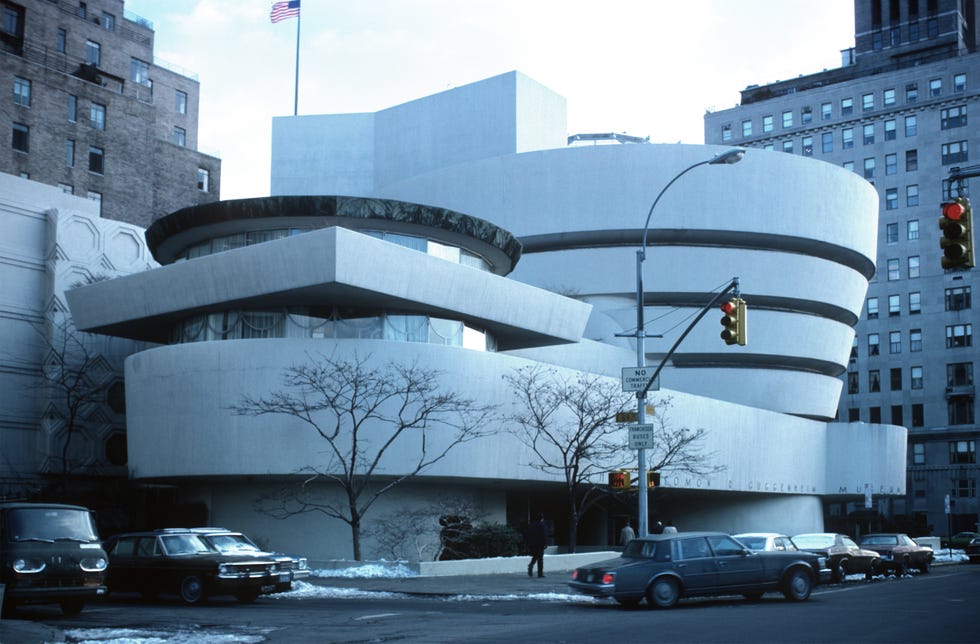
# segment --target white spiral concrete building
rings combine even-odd
[[[512,73],[376,113],[275,119],[272,164],[274,197],[190,208],[156,222],[146,235],[162,268],[74,290],[68,296],[78,328],[168,344],[130,357],[126,369],[130,469],[135,478],[176,484],[209,507],[209,522],[243,528],[316,558],[349,556],[349,534],[345,525],[304,515],[279,523],[254,512],[253,500],[316,459],[323,447],[309,430],[287,420],[236,416],[228,412],[244,394],[262,394],[279,388],[282,370],[313,352],[366,355],[439,368],[447,385],[503,410],[513,402],[502,377],[523,365],[544,364],[618,379],[622,367],[635,365],[635,264],[645,216],[659,190],[684,169],[724,152],[724,148],[643,144],[565,148],[564,101],[521,74]],[[671,425],[707,430],[704,448],[720,471],[700,478],[666,470],[652,510],[685,528],[801,532],[823,529],[823,502],[831,498],[863,505],[866,493],[885,495],[904,492],[905,429],[898,426],[832,423],[857,318],[875,262],[877,195],[867,183],[838,167],[790,155],[751,150],[737,166],[694,168],[667,191],[652,216],[644,272],[647,331],[647,364],[657,365],[702,306],[735,276],[749,306],[747,347],[727,346],[714,312],[694,327],[668,363],[655,400],[670,398]],[[411,484],[391,492],[377,514],[446,495],[447,484],[481,504],[493,519],[518,523],[532,507],[548,506],[562,540],[559,482],[534,468],[531,452],[500,427],[494,435],[461,446]],[[460,325],[457,347],[410,341],[387,330],[368,338],[287,330],[297,308],[358,307]],[[264,335],[253,331],[220,338],[194,320],[285,310],[284,325]],[[588,516],[578,543],[602,545],[615,541],[615,509]],[[387,242],[385,235],[411,235],[460,251],[451,262]],[[408,467],[410,452],[384,464],[392,476]],[[391,213],[430,213],[412,219]],[[344,215],[343,204],[361,204]]]

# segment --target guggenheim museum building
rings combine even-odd
[[[659,365],[685,332],[662,372],[650,401],[670,400],[671,427],[705,429],[702,449],[712,460],[711,474],[695,476],[665,468],[649,511],[687,530],[814,532],[889,495],[905,493],[905,427],[836,421],[835,416],[857,321],[875,267],[878,207],[875,189],[852,171],[796,155],[750,149],[737,164],[706,164],[726,147],[652,144],[620,136],[568,136],[564,98],[517,71],[370,113],[281,117],[273,121],[271,196],[198,205],[159,218],[146,231],[146,245],[159,266],[70,290],[66,296],[78,329],[150,344],[124,361],[129,475],[143,482],[177,486],[183,500],[205,505],[209,524],[236,528],[314,559],[351,557],[350,527],[316,512],[278,520],[258,511],[256,502],[308,468],[326,463],[323,438],[292,416],[234,414],[244,396],[261,397],[282,389],[284,371],[316,355],[416,365],[438,372],[441,384],[493,409],[507,410],[514,402],[505,376],[532,365],[620,380],[623,368],[637,365],[637,249],[647,244],[642,270],[646,365]],[[561,477],[534,467],[534,454],[499,420],[478,439],[461,444],[422,473],[380,497],[364,524],[454,495],[463,497],[488,520],[521,525],[531,512],[545,511],[559,546],[566,535]],[[747,345],[728,345],[719,338],[718,312],[689,323],[735,277],[749,307]],[[610,504],[587,514],[579,533],[580,545],[609,545],[629,512]],[[418,456],[407,446],[386,456],[378,483],[409,471]],[[340,498],[340,488],[322,482],[322,498]],[[637,463],[622,428],[624,463]],[[380,556],[367,537],[364,556]]]

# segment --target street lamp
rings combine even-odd
[[[686,168],[672,178],[659,193],[650,208],[644,224],[641,249],[637,249],[636,278],[637,328],[636,335],[637,367],[642,369],[645,365],[645,338],[643,273],[642,268],[646,255],[647,239],[650,221],[655,208],[666,191],[682,176],[694,168],[704,165],[729,165],[739,162],[744,156],[745,150],[741,148],[733,148],[706,160],[698,162]],[[648,533],[648,493],[645,486],[647,478],[646,453],[645,448],[638,448],[638,489],[639,505],[638,509],[639,537],[645,537]],[[637,392],[637,423],[641,425],[645,423],[645,412],[647,388]]]

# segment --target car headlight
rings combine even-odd
[[[818,564],[820,568],[826,568],[827,566],[827,558],[819,555],[818,560]]]
[[[278,563],[271,563],[268,568],[268,572],[271,574],[275,574],[279,572],[279,567]]]
[[[106,570],[108,564],[105,558],[99,557],[97,558],[83,558],[80,562],[81,569],[86,572],[100,572]]]
[[[308,568],[308,560],[304,556],[299,558],[295,559],[295,564],[297,569],[304,570]]]
[[[15,572],[27,574],[38,573],[44,570],[46,566],[43,560],[37,559],[28,559],[20,558],[12,561],[12,567]]]
[[[219,564],[218,571],[220,575],[228,575],[234,572],[233,568],[227,564]]]

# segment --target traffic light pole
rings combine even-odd
[[[641,247],[637,250],[636,271],[636,289],[637,321],[636,338],[637,368],[645,368],[645,344],[644,297],[642,268],[645,258],[650,220],[658,203],[668,189],[679,179],[688,172],[703,165],[731,165],[741,160],[745,154],[745,149],[734,148],[718,154],[710,159],[695,163],[685,168],[673,177],[660,191],[650,207],[644,224]],[[638,512],[639,536],[644,537],[648,535],[648,496],[645,486],[647,474],[645,449],[641,447],[638,451],[638,470],[639,480],[644,487],[639,494]],[[637,424],[645,424],[646,394],[653,382],[652,378],[643,390],[637,393]],[[704,315],[703,311],[698,319]]]

